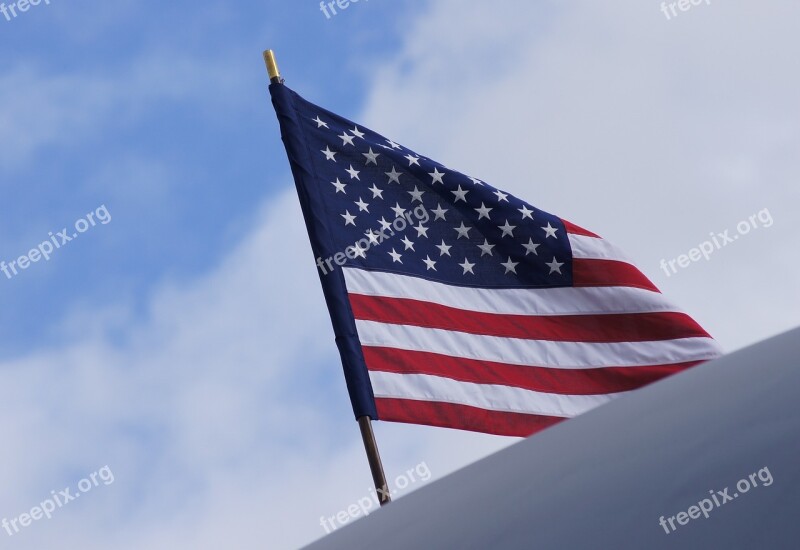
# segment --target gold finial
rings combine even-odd
[[[269,77],[271,82],[280,83],[282,81],[273,50],[265,50],[263,53],[264,60],[266,65]]]

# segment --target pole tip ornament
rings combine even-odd
[[[275,83],[282,83],[283,79],[281,78],[280,74],[273,50],[265,50],[263,53],[263,57],[266,65],[268,74],[270,79],[270,82]]]

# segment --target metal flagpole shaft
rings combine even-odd
[[[273,50],[265,50],[263,53],[263,57],[265,62],[270,80],[271,83],[280,84],[284,83],[281,77],[275,57]]]
[[[369,416],[361,416],[358,420],[361,433],[369,463],[370,468],[381,507],[391,501],[391,497],[371,424],[371,420]],[[276,84],[283,84],[284,80],[280,74],[273,50],[264,50],[263,56],[271,83]]]
[[[372,428],[371,424],[371,420],[369,416],[361,416],[358,420],[373,479],[378,496],[380,505],[383,506],[391,501],[391,498],[383,467]]]

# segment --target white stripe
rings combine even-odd
[[[421,374],[402,374],[383,372],[369,372],[375,398],[395,398],[442,402],[466,405],[488,410],[562,417],[570,417],[580,414],[626,393],[596,395],[564,395],[539,392],[507,386],[471,383],[458,381],[447,378]]]
[[[604,239],[579,235],[568,234],[569,241],[572,249],[573,257],[579,259],[595,259],[612,260],[624,262],[633,265],[633,263],[622,250]]]
[[[566,342],[523,339],[471,334],[446,330],[359,320],[355,320],[360,342],[365,346],[376,346],[441,354],[449,356],[519,365],[538,366],[560,369],[581,369],[613,366],[628,367],[667,364],[698,360],[707,360],[720,356],[715,340],[703,337],[658,341],[610,343]]]
[[[405,275],[345,267],[343,271],[348,292],[365,295],[413,299],[471,311],[502,314],[545,315],[609,314],[622,313],[681,312],[681,310],[670,303],[659,293],[643,289],[627,287],[599,287],[526,289],[492,289],[456,286]]]

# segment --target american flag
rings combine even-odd
[[[307,101],[281,83],[270,86],[336,337],[355,414],[381,420],[422,424],[524,437],[562,420],[578,415],[625,393],[719,355],[717,344],[697,322],[671,304],[617,247],[593,233],[542,210],[479,179],[462,174]]]

